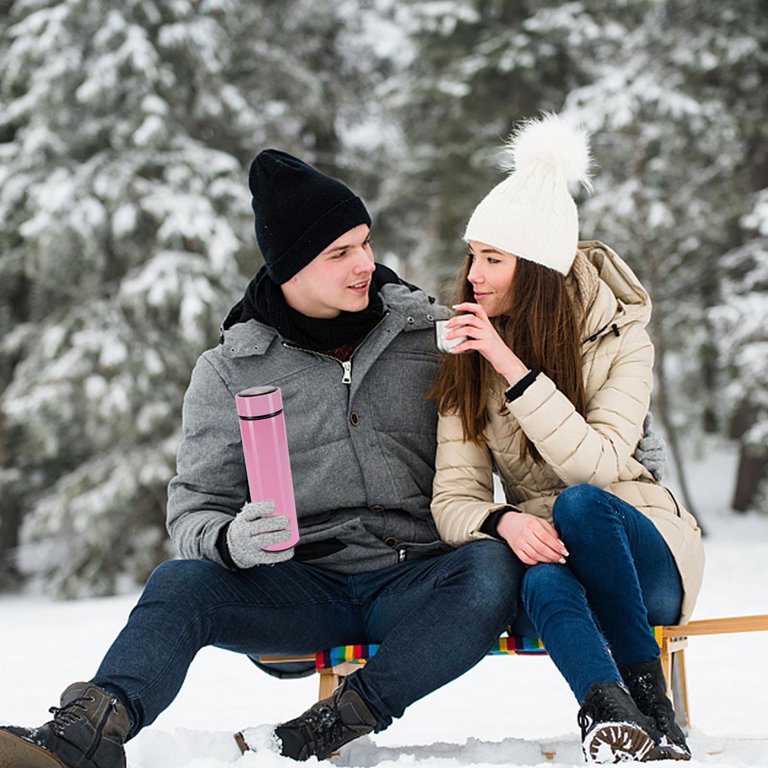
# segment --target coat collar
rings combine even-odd
[[[382,287],[381,293],[388,315],[385,321],[395,332],[431,329],[435,319],[445,319],[451,315],[447,309],[435,303],[434,299],[421,290],[414,291],[404,285],[388,284]],[[237,358],[263,355],[275,341],[282,339],[275,329],[252,318],[244,323],[238,323],[221,332],[221,352],[226,357]]]

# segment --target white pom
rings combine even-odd
[[[539,165],[554,172],[560,171],[568,184],[578,182],[591,190],[590,169],[592,159],[589,146],[589,138],[586,130],[569,126],[556,115],[551,113],[544,113],[541,119],[528,119],[512,133],[503,148],[503,166],[506,170],[523,171],[527,168]]]

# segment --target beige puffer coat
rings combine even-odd
[[[486,446],[464,441],[459,417],[451,414],[440,416],[432,512],[442,538],[453,546],[488,537],[479,530],[489,514],[503,505],[493,501],[493,469],[498,472],[509,504],[522,511],[549,518],[556,495],[566,487],[585,482],[610,491],[651,518],[669,546],[681,576],[684,592],[681,620],[689,619],[701,584],[704,560],[700,531],[693,516],[680,506],[669,490],[657,483],[646,469],[633,458],[650,401],[654,350],[646,329],[651,310],[650,298],[628,266],[608,247],[597,241],[579,242],[579,253],[568,278],[585,314],[583,367],[587,402],[586,420],[546,375],[540,373],[522,395],[505,406],[502,383],[491,401]],[[546,462],[540,465],[519,455],[520,429],[528,435]]]

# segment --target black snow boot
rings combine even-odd
[[[112,694],[90,683],[80,682],[71,685],[62,693],[60,707],[52,707],[53,719],[38,728],[10,726],[0,727],[0,768],[125,768],[126,760],[123,745],[129,735],[129,720],[125,709]]]
[[[346,684],[342,684],[331,696],[318,702],[300,716],[276,727],[275,735],[280,742],[281,754],[301,762],[313,756],[324,760],[345,744],[359,737],[372,732],[376,724],[375,718],[361,697],[353,690],[347,690]]]
[[[624,686],[616,682],[594,683],[590,688],[578,713],[578,723],[581,729],[583,754],[588,762],[613,763],[630,760],[644,761],[652,758],[658,738],[653,720],[642,714]]]
[[[691,753],[682,730],[676,722],[673,706],[666,694],[667,687],[659,659],[630,665],[618,665],[621,675],[639,709],[643,714],[652,718],[661,737],[658,746],[659,755],[653,759],[690,760]]]

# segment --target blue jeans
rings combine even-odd
[[[552,659],[563,675],[580,703],[594,682],[622,681],[617,665],[638,663],[659,658],[659,648],[649,625],[675,623],[679,618],[682,594],[680,577],[669,549],[653,523],[635,508],[610,493],[586,484],[566,488],[558,497],[553,507],[553,522],[569,553],[567,564],[539,563],[529,568],[523,577],[522,598],[525,609]]]
[[[340,644],[382,643],[380,650],[362,669],[347,678],[347,684],[362,696],[377,720],[376,730],[383,730],[413,702],[466,672],[484,656],[516,612],[523,566],[504,542],[478,541],[434,557],[408,561],[377,571],[348,575],[293,561],[234,573],[205,560],[171,560],[156,567],[126,624],[103,660],[92,682],[114,693],[128,710],[133,737],[174,701],[197,650],[210,645],[249,655],[311,652]]]

